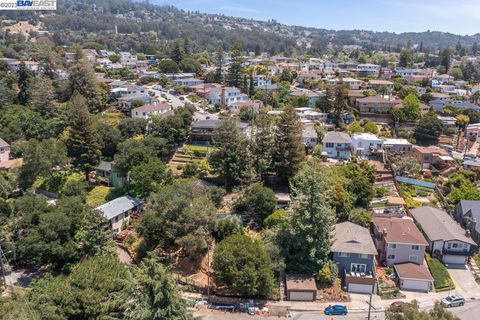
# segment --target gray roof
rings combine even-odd
[[[368,229],[353,223],[349,222],[344,222],[342,223],[336,224],[333,234],[334,241],[330,251],[335,252],[344,252],[362,254],[367,254],[376,255],[377,251],[374,244]]]
[[[352,143],[352,139],[351,138],[348,134],[343,132],[330,131],[325,134],[325,135],[323,139],[323,143]]]
[[[193,128],[210,128],[214,129],[220,126],[220,120],[214,119],[208,119],[206,120],[200,120],[192,123],[191,126]],[[244,122],[237,122],[236,124],[239,129],[244,129],[248,127],[248,123]]]
[[[453,219],[453,218],[444,211],[431,207],[425,206],[410,210],[415,219],[421,226],[424,232],[431,241],[444,240],[442,241],[458,240],[473,245],[477,245],[470,237],[465,236],[465,230],[460,227]]]
[[[109,220],[125,212],[134,208],[143,203],[144,202],[140,200],[131,196],[125,196],[118,198],[104,204],[94,209],[101,211],[106,219]]]
[[[99,165],[96,168],[96,170],[103,171],[111,171],[113,166],[114,162],[101,161]]]

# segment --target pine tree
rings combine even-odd
[[[74,241],[81,256],[83,257],[104,255],[109,254],[113,255],[115,252],[115,243],[113,242],[112,235],[108,222],[102,214],[95,210],[90,210],[86,209],[79,227],[74,237]]]
[[[47,77],[51,79],[52,80],[54,80],[55,76],[56,65],[54,56],[51,50],[46,50],[44,55],[40,60],[40,67],[43,77]]]
[[[85,59],[83,53],[80,48],[77,48],[75,54],[75,58],[69,71],[70,72],[67,90],[66,91],[66,97],[69,101],[77,93],[83,96],[87,100],[88,106],[90,112],[96,112],[101,111],[103,102],[99,86],[95,76],[93,68],[88,63]]]
[[[250,73],[249,82],[249,87],[248,94],[251,99],[255,94],[255,91],[253,75],[251,74]]]
[[[243,76],[242,89],[243,93],[248,94],[249,92],[249,88],[247,75],[245,73]]]
[[[191,50],[189,38],[187,38],[189,37],[185,38],[184,43],[184,52],[186,56],[189,56],[191,54]]]
[[[253,137],[251,144],[251,151],[253,158],[253,165],[258,176],[264,181],[269,173],[272,171],[272,163],[273,151],[272,147],[274,144],[274,137],[272,129],[272,123],[271,118],[264,109],[261,109],[255,120],[255,125],[252,133]]]
[[[347,108],[348,90],[345,84],[341,83],[337,85],[336,86],[334,90],[334,98],[332,107],[334,116],[334,120],[337,125],[337,126],[342,127],[343,125],[343,115]]]
[[[27,105],[29,98],[29,87],[31,80],[32,77],[29,71],[26,67],[26,65],[24,61],[23,60],[20,64],[18,74],[18,78],[17,83],[19,90],[17,97],[17,102],[22,105]]]
[[[225,186],[228,191],[234,186],[246,182],[251,178],[251,164],[248,152],[248,142],[246,137],[237,126],[237,124],[232,118],[226,118],[221,121],[214,138],[214,141],[216,149],[209,158],[209,163],[213,171],[217,173],[222,177]]]
[[[474,42],[471,48],[471,51],[473,56],[477,56],[479,49],[478,43],[476,42]]]
[[[179,41],[175,41],[173,51],[172,49],[171,59],[177,63],[179,66],[180,64],[184,58],[184,53],[182,49]]]
[[[302,126],[297,117],[296,110],[291,106],[285,107],[285,109],[278,122],[274,137],[274,147],[273,162],[276,173],[282,178],[286,180],[295,175],[298,171],[305,158],[305,151],[302,139]]]
[[[55,94],[51,78],[45,77],[43,78],[39,78],[35,80],[30,91],[30,100],[29,104],[32,109],[47,118],[49,118],[55,115],[55,107],[54,103],[55,99]]]
[[[219,83],[223,83],[223,79],[222,70],[224,62],[224,53],[222,48],[220,47],[219,47],[216,53],[215,59],[215,63],[216,67],[214,78],[214,82]]]
[[[227,82],[229,86],[238,87],[241,85],[242,76],[243,70],[243,61],[244,63],[243,54],[243,45],[241,41],[236,41],[232,47],[230,54],[231,61],[228,69]]]
[[[95,123],[88,109],[86,101],[84,97],[78,94],[75,94],[70,102],[70,108],[72,111],[71,123],[68,134],[68,138],[66,143],[69,157],[73,157],[73,163],[79,167],[85,174],[86,181],[88,179],[88,175],[95,167],[99,162],[101,154],[99,139]]]
[[[330,238],[332,229],[335,222],[335,212],[330,204],[331,195],[327,177],[326,168],[312,160],[308,165],[293,178],[290,187],[291,188],[293,213],[292,214],[292,237],[291,244],[287,258],[287,265],[290,270],[301,273],[312,275],[318,272],[328,260],[328,256],[330,249]]]

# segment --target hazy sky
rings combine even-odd
[[[173,5],[182,9],[210,13],[222,13],[226,15],[264,20],[275,19],[281,23],[332,29],[361,29],[379,31],[406,32],[411,31],[442,31],[465,35],[480,33],[480,0],[339,0],[223,0],[150,0],[151,3]]]

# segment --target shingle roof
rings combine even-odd
[[[99,165],[96,168],[97,170],[102,171],[111,171],[112,169],[113,162],[101,161]]]
[[[373,217],[373,222],[379,232],[383,232],[386,231],[386,235],[385,238],[387,242],[392,243],[416,244],[429,245],[422,234],[418,229],[413,221],[409,218],[404,219],[402,218],[393,218]]]
[[[314,278],[306,275],[287,275],[286,278],[286,289],[289,290],[317,290],[316,284]]]
[[[101,211],[106,219],[109,220],[143,203],[144,202],[140,200],[131,196],[125,196],[118,198],[104,204],[94,209]]]
[[[132,111],[145,112],[149,112],[165,110],[169,110],[172,108],[166,102],[160,103],[155,102],[155,103],[150,104],[146,104],[137,108],[133,109],[132,110]]]
[[[465,235],[465,230],[460,227],[446,212],[432,207],[425,206],[418,208],[412,209],[411,212],[417,222],[421,225],[424,232],[431,241],[441,240],[445,241],[454,240],[459,240],[474,245],[476,245],[473,240]]]
[[[377,251],[374,244],[368,229],[353,223],[349,222],[344,222],[335,225],[335,228],[332,234],[334,239],[331,249],[332,252],[345,252],[361,254],[369,254],[376,255]]]
[[[351,137],[346,133],[342,132],[330,131],[326,133],[322,141],[325,143],[352,143]]]
[[[420,265],[410,262],[399,264],[393,265],[400,279],[413,279],[426,280],[433,281],[433,278],[430,273],[428,269],[425,265]]]

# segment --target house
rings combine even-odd
[[[173,109],[170,105],[165,102],[159,103],[161,102],[152,102],[154,103],[147,104],[131,110],[131,117],[134,118],[150,119],[153,116],[161,116],[159,115],[165,116],[173,114]]]
[[[318,137],[318,136],[313,123],[303,123],[302,137],[304,144],[307,148],[314,148],[317,143]]]
[[[383,265],[390,266],[401,263],[410,262],[418,264],[423,264],[425,250],[428,246],[428,242],[416,226],[413,220],[409,217],[401,218],[395,218],[373,217],[372,222],[372,226],[375,244],[378,251],[378,256],[379,260]]]
[[[370,155],[380,149],[382,149],[384,140],[371,133],[354,133],[352,136],[352,144],[355,155],[361,156]]]
[[[8,161],[9,161],[10,149],[10,145],[2,139],[0,137],[0,163],[4,163]]]
[[[322,97],[326,95],[324,93],[316,92],[310,90],[302,89],[294,89],[290,91],[290,95],[294,97],[304,98],[307,99],[308,106],[311,107],[315,106],[316,101],[317,101]]]
[[[268,87],[272,85],[271,79],[269,79],[266,75],[262,74],[257,74],[253,76],[253,78],[254,86],[259,88],[260,89],[264,87]]]
[[[387,80],[377,79],[372,79],[370,80],[369,80],[368,84],[370,88],[377,91],[384,87],[390,92],[392,89],[393,91],[394,83],[392,82]]]
[[[233,87],[222,87],[220,88],[216,87],[212,87],[208,93],[208,98],[211,104],[219,104],[223,105],[223,101],[225,106],[229,106],[234,103],[239,102],[246,102],[249,100],[248,95],[241,93],[240,89]]]
[[[460,265],[465,265],[469,257],[473,252],[473,250],[476,245],[472,238],[467,234],[469,234],[456,223],[451,216],[444,211],[436,208],[424,206],[410,210],[413,216],[420,225],[428,241],[428,248],[433,256],[439,256],[445,264]]]
[[[469,109],[473,110],[480,111],[480,106],[477,105],[469,102],[457,101],[444,101],[435,99],[435,100],[430,101],[429,104],[436,112],[441,112],[444,107],[459,108]]]
[[[423,147],[414,145],[411,150],[411,155],[421,162],[423,168],[429,168],[432,166],[442,168],[446,166],[450,163],[454,162],[454,159],[450,156],[449,152],[437,146]]]
[[[390,110],[394,105],[398,104],[398,100],[390,99],[391,98],[386,99],[381,96],[368,96],[368,97],[357,99],[356,103],[361,115],[362,114],[388,114]]]
[[[464,169],[467,170],[471,170],[477,173],[477,176],[480,171],[480,161],[479,159],[476,159],[472,160],[468,160],[464,161],[463,166]]]
[[[126,185],[127,179],[115,169],[114,162],[101,161],[99,165],[95,169],[95,175],[98,180],[105,183],[109,186],[113,186],[118,188],[122,188]]]
[[[250,101],[242,102],[236,102],[228,106],[229,111],[232,113],[238,113],[243,109],[251,110],[257,113],[263,106],[263,102],[260,100],[248,100]]]
[[[384,138],[384,142],[383,144],[384,150],[385,150],[392,154],[400,154],[405,153],[409,154],[411,151],[412,145],[408,140],[404,139]]]
[[[132,94],[130,95],[125,95],[119,98],[118,99],[119,106],[125,108],[131,108],[132,104],[135,102],[146,104],[150,104],[154,102],[155,100],[153,97],[148,94]]]
[[[204,81],[200,79],[192,78],[188,78],[184,79],[176,79],[172,81],[176,84],[174,85],[181,86],[190,87],[195,86],[202,85]]]
[[[438,119],[442,122],[444,129],[452,128],[456,128],[456,119],[455,117],[445,116],[437,116]]]
[[[346,84],[350,90],[359,90],[363,84],[363,81],[354,78],[348,77],[342,79],[342,82]]]
[[[332,259],[337,264],[339,273],[344,283],[347,288],[348,292],[365,293],[376,293],[375,259],[374,258],[377,253],[376,249],[368,229],[350,222],[337,223],[332,234],[333,238],[333,243],[331,247]]]
[[[189,133],[189,141],[194,144],[207,145],[213,145],[213,137],[215,132],[219,125],[219,120],[209,119],[197,121],[192,123]],[[241,122],[237,122],[237,126],[244,134],[248,134],[248,123]]]
[[[323,150],[328,158],[334,158],[338,159],[349,160],[351,156],[352,140],[350,136],[347,133],[334,131],[330,131],[325,134],[323,141]]]
[[[477,243],[480,243],[480,222],[480,205],[480,201],[476,200],[461,200],[457,205],[455,209],[455,215],[456,219],[460,222],[463,227],[470,231],[471,236]]]
[[[433,278],[425,264],[420,265],[415,263],[407,262],[403,263],[394,265],[394,267],[397,277],[397,285],[403,290],[415,291],[428,292],[432,291],[434,287],[434,282]]]
[[[292,301],[315,301],[317,296],[317,289],[315,280],[312,276],[300,275],[297,274],[295,275],[290,274],[286,276],[286,290],[287,300]]]
[[[467,125],[465,133],[465,135],[468,139],[473,141],[477,139],[479,137],[480,127],[480,123],[475,123]]]
[[[123,223],[129,220],[132,214],[139,213],[143,211],[143,201],[140,200],[131,196],[124,196],[106,203],[94,209],[101,212],[105,218],[109,221],[110,227],[115,234],[121,231]]]
[[[295,109],[298,117],[299,117],[301,121],[304,120],[308,120],[314,122],[320,122],[325,123],[327,120],[329,114],[316,111],[312,108],[308,107],[301,107]]]

